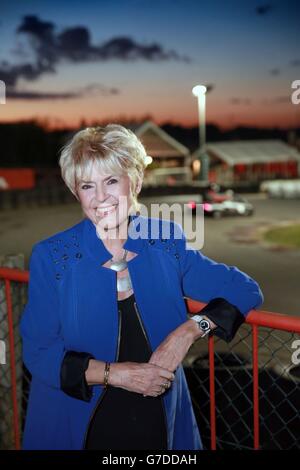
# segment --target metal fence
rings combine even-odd
[[[263,311],[252,311],[232,342],[228,344],[212,336],[207,340],[195,342],[184,363],[185,371],[192,397],[195,412],[205,448],[217,449],[300,449],[300,401],[299,386],[300,382],[299,365],[293,360],[295,341],[300,339],[300,318]],[[6,365],[0,364],[0,449],[19,449],[28,396],[30,375],[22,365],[20,341],[18,330],[19,317],[25,303],[29,273],[18,269],[0,268],[0,339],[7,344]],[[205,305],[187,298],[187,309],[193,314]]]
[[[42,184],[30,190],[12,190],[0,191],[0,210],[12,210],[27,207],[31,208],[36,207],[40,207],[59,204],[65,204],[74,203],[76,199],[63,183],[59,184]]]
[[[0,449],[19,449],[20,447],[22,421],[25,413],[26,403],[24,403],[24,371],[22,363],[21,341],[18,328],[19,320],[26,301],[29,273],[18,269],[8,268],[0,268],[0,341],[5,343],[6,352],[3,363],[4,364],[0,364]]]
[[[186,366],[186,373],[192,396],[197,419],[206,448],[217,449],[300,449],[300,368],[300,318],[263,311],[251,311],[245,323],[239,330],[233,341],[228,344],[211,336],[208,341],[208,348],[199,342],[191,349]],[[189,300],[187,301],[189,312],[197,312],[204,304]],[[295,350],[295,346],[299,351],[298,357]]]

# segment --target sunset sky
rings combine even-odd
[[[300,105],[293,105],[290,100],[292,80],[300,79],[300,43],[299,36],[300,2],[293,0],[276,0],[266,3],[249,0],[198,1],[194,0],[70,0],[45,0],[1,1],[0,21],[0,79],[6,83],[6,104],[0,106],[0,122],[36,118],[49,121],[52,126],[77,125],[83,118],[87,122],[122,116],[140,118],[148,113],[158,125],[169,122],[191,125],[197,125],[197,102],[190,89],[197,83],[209,84],[213,87],[207,96],[207,121],[226,128],[241,125],[277,126],[282,128],[300,126]]]

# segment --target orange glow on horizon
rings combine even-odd
[[[207,126],[213,125],[217,127],[222,131],[227,131],[239,127],[246,127],[262,129],[264,128],[269,129],[275,128],[284,130],[298,128],[300,127],[300,118],[297,125],[294,119],[284,119],[282,123],[280,124],[268,121],[264,119],[258,120],[244,120],[240,122],[231,123],[227,120],[221,121],[208,121]],[[40,126],[42,128],[49,131],[66,129],[75,130],[82,127],[82,120],[63,121],[61,120],[50,120],[46,122],[42,119],[33,117],[28,119],[4,120],[0,120],[0,124],[11,124],[15,123],[17,124],[33,122]],[[187,128],[193,128],[198,127],[198,122],[190,120],[186,120],[185,122],[180,122],[175,119],[159,119],[151,118],[152,121],[159,126],[170,125],[179,126]],[[99,125],[103,122],[118,122],[122,123],[123,121],[116,116],[115,118],[106,119],[98,121]],[[88,127],[95,124],[95,118],[90,121],[86,118],[85,122],[85,126]],[[135,121],[139,121],[139,117],[135,117]]]
[[[155,113],[129,114],[121,112],[115,115],[110,112],[99,117],[80,115],[74,113],[69,113],[70,117],[64,112],[65,118],[62,118],[58,115],[41,115],[37,112],[26,116],[21,112],[16,112],[6,113],[5,119],[0,113],[0,124],[7,123],[34,122],[43,128],[48,130],[77,129],[83,126],[89,126],[109,122],[143,122],[147,119],[151,119],[155,123],[160,126],[167,124],[176,125],[189,128],[198,126],[197,116],[194,109],[188,114],[183,112],[180,118],[165,109],[161,110],[156,109]],[[215,125],[221,130],[229,130],[239,126],[246,127],[287,129],[300,127],[300,106],[292,106],[292,113],[290,108],[281,109],[276,112],[263,112],[251,110],[251,113],[246,110],[233,112],[232,109],[225,110],[225,106],[217,107],[215,103],[208,109],[207,118],[207,125]]]

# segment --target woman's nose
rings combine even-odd
[[[96,190],[96,196],[97,200],[101,202],[104,201],[107,197],[107,193],[105,189],[102,185],[99,185]]]

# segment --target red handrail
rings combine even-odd
[[[300,333],[300,321],[299,317],[295,317],[288,315],[280,313],[260,310],[251,310],[248,314],[246,318],[246,323],[248,324],[276,329],[293,332]],[[206,305],[205,303],[187,298],[187,305],[189,313],[194,313],[198,312]]]
[[[14,268],[0,267],[0,279],[8,280],[9,281],[24,282],[28,282],[29,280],[29,271],[27,271],[19,269]]]

